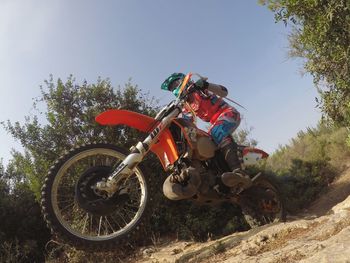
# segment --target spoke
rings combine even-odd
[[[74,204],[71,214],[72,218],[71,217],[72,222],[76,222],[81,223],[84,219],[84,211],[77,205],[79,204]]]
[[[116,221],[114,217],[111,215],[110,216],[110,217],[114,222],[115,223],[118,225],[119,229],[123,229],[122,228],[118,222],[118,220]]]
[[[63,181],[60,183],[60,189],[59,189],[63,194],[70,193],[73,188],[74,190],[76,180],[75,180],[71,182]],[[66,179],[65,177],[64,179]]]
[[[128,203],[139,204],[140,204],[141,198],[140,193],[137,197],[135,196],[131,196],[129,193],[129,197],[131,202]]]
[[[129,187],[129,194],[132,195],[140,195],[141,193],[141,188],[140,186],[130,187],[129,185],[128,189]]]
[[[69,215],[71,216],[69,220],[70,223],[73,228],[78,230],[83,233],[85,232],[85,229],[87,221],[87,215],[84,214],[86,213],[82,213],[82,211],[78,209],[76,208],[78,207],[74,207],[72,213]],[[83,231],[81,231],[81,229],[83,226]],[[67,215],[68,217],[68,214]],[[68,221],[68,218],[67,219]]]
[[[73,192],[72,194],[62,194],[58,193],[57,196],[60,197],[74,197],[74,196]]]
[[[126,186],[128,187],[130,191],[129,194],[132,195],[136,195],[134,194],[140,195],[141,191],[141,187],[138,183],[137,186],[135,183],[135,186],[129,186],[131,185]]]
[[[62,212],[67,209],[74,206],[74,202],[72,202],[72,203],[68,205],[61,209],[59,210]]]
[[[128,209],[123,208],[123,210],[125,213],[130,219],[130,221],[134,218],[137,213],[137,212],[138,211],[134,212],[130,210],[126,210]]]
[[[74,183],[78,176],[80,176],[80,171],[77,171],[77,167],[71,167],[70,170],[72,171],[67,172],[66,176],[65,180],[66,178],[66,183],[69,184],[73,184],[74,186]]]
[[[138,178],[134,173],[131,178],[130,176],[127,181],[126,182],[126,183],[131,185],[132,186],[140,185],[138,184],[140,183],[138,179]]]
[[[95,162],[95,158],[98,158],[95,156],[93,157],[91,156],[86,159],[88,160],[85,160],[85,164],[87,165],[87,168],[93,167]]]
[[[106,166],[112,167],[116,164],[113,165],[113,163],[119,163],[122,161],[118,160],[115,160],[115,158],[111,158],[110,156],[107,156],[105,163]]]
[[[131,175],[122,179],[118,187],[124,188],[123,192],[126,199],[119,211],[115,211],[111,214],[101,216],[92,214],[86,211],[80,206],[76,198],[76,186],[80,178],[80,183],[87,182],[93,180],[93,176],[99,176],[92,174],[90,179],[86,173],[92,167],[103,166],[114,167],[119,165],[124,159],[122,154],[116,151],[109,149],[97,149],[88,149],[73,155],[69,162],[65,163],[57,176],[57,180],[54,186],[54,191],[56,195],[54,207],[57,211],[60,222],[65,222],[61,225],[73,233],[77,231],[84,237],[93,237],[97,238],[106,235],[117,235],[118,231],[128,229],[128,224],[134,220],[142,203],[143,183],[142,175],[135,169]],[[82,190],[80,194],[84,194]],[[86,176],[83,179],[82,175]]]
[[[91,215],[90,222],[90,233],[93,233],[93,215]]]
[[[69,199],[65,198],[64,200],[58,200],[57,203],[60,204],[70,203],[74,202],[74,199],[73,198]],[[57,199],[59,199],[58,197]]]
[[[99,224],[98,231],[98,236],[100,236],[101,226],[102,222],[102,218],[104,217],[100,216]]]
[[[125,186],[126,184],[129,188],[135,190],[133,191],[138,190],[142,189],[141,188],[140,181],[139,182],[138,178],[132,178],[134,179],[125,181]]]
[[[134,214],[135,215],[137,213],[138,209],[135,211],[132,210],[132,209],[125,207],[123,207],[123,210]]]
[[[125,203],[124,205],[131,208],[135,208],[139,209],[140,205],[134,205],[131,203],[132,204],[128,203]]]
[[[86,225],[89,218],[89,214],[87,212],[86,214],[83,227],[82,232],[83,235],[85,232]]]
[[[125,220],[123,216],[122,216],[118,211],[117,214],[122,220],[125,224],[126,226],[128,224]]]
[[[116,232],[113,227],[110,223],[108,219],[107,220],[107,215],[105,218],[107,225],[111,228],[113,233]]]

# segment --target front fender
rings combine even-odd
[[[113,110],[108,110],[102,113],[95,117],[95,119],[99,124],[107,126],[124,125],[135,128],[143,132],[147,132],[158,122],[154,118],[138,113],[126,110],[111,109]]]
[[[143,132],[149,133],[156,125],[158,122],[153,118],[146,115],[126,110],[111,109],[104,112],[95,117],[96,122],[102,125],[112,126],[119,125],[125,125],[139,130]],[[178,153],[176,149],[175,143],[171,133],[167,127],[159,137],[158,141],[149,149],[156,154],[160,161],[164,169],[167,170],[167,166],[174,163],[178,158]]]

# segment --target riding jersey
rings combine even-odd
[[[212,137],[215,143],[220,146],[227,141],[231,140],[231,135],[234,130],[239,126],[240,122],[240,115],[238,111],[233,107],[227,104],[223,99],[208,91],[204,90],[205,91],[197,91],[191,94],[187,101],[190,108],[186,105],[184,111],[185,114],[192,111],[201,119],[212,124],[208,132]]]
[[[213,123],[221,112],[226,108],[230,106],[221,98],[218,98],[215,94],[209,93],[209,92],[205,90],[206,91],[197,91],[191,94],[188,100],[187,101],[191,109],[188,109],[188,107],[184,107],[187,112],[194,111],[196,115],[204,121]]]

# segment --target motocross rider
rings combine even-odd
[[[229,167],[232,172],[232,176],[241,176],[240,171],[240,162],[237,153],[237,145],[233,140],[231,135],[237,128],[241,122],[240,114],[236,109],[224,101],[222,98],[227,96],[228,92],[224,86],[211,83],[202,78],[194,83],[192,82],[186,85],[194,84],[196,89],[193,93],[190,94],[185,108],[183,112],[184,117],[188,116],[188,113],[192,111],[201,119],[206,122],[210,122],[211,125],[208,131],[215,143],[222,152]],[[173,73],[161,84],[161,89],[170,91],[177,97],[183,81],[186,75],[182,73]]]

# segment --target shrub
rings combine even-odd
[[[350,149],[346,144],[347,132],[346,128],[331,126],[325,123],[320,122],[316,128],[308,128],[306,132],[302,131],[298,133],[297,137],[291,141],[290,145],[282,146],[270,157],[267,163],[267,168],[270,172],[279,175],[282,182],[283,191],[286,196],[288,206],[288,210],[293,211],[301,209],[305,207],[318,197],[334,179],[336,175],[344,169],[344,165],[350,158]]]
[[[214,238],[233,233],[233,232],[247,230],[248,227],[241,215],[241,211],[238,207],[228,204],[224,204],[215,207],[205,206],[200,206],[189,201],[172,201],[164,199],[158,210],[154,215],[152,222],[152,230],[159,233],[162,235],[167,235],[176,233],[177,238],[185,240],[205,241],[209,238]]]

